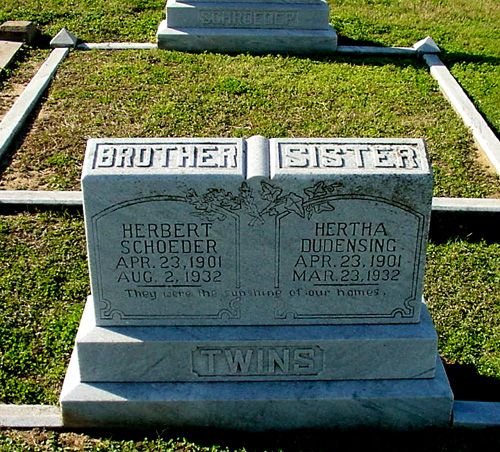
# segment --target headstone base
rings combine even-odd
[[[158,48],[163,49],[198,52],[208,51],[229,53],[248,52],[255,54],[278,53],[304,55],[311,54],[331,54],[335,52],[337,47],[337,33],[332,27],[322,30],[272,29],[205,28],[169,28],[165,19],[160,25],[157,34]]]
[[[86,382],[174,382],[304,380],[348,380],[434,378],[437,354],[437,335],[426,306],[422,305],[422,320],[417,324],[381,325],[287,326],[187,327],[100,327],[95,324],[93,297],[89,296],[76,339],[76,349],[81,372],[81,379]],[[232,369],[239,357],[248,364],[248,369]]]
[[[320,428],[374,427],[392,429],[410,429],[450,426],[453,397],[443,366],[439,361],[435,379],[396,380],[296,382],[234,382],[200,383],[81,383],[78,361],[74,352],[61,393],[63,421],[65,427],[174,427],[205,427],[257,431]]]

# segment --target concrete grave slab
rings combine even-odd
[[[0,69],[6,68],[13,60],[17,52],[19,51],[23,44],[22,42],[8,41],[0,40]]]
[[[460,428],[482,429],[495,427],[500,429],[500,402],[489,402],[467,401],[455,401],[453,409],[453,427]]]
[[[294,325],[307,324],[414,323],[419,322],[426,240],[431,209],[432,179],[423,142],[419,140],[383,139],[347,139],[267,140],[255,137],[246,141],[239,139],[106,139],[89,141],[83,172],[83,190],[90,266],[97,325]]]
[[[56,406],[42,405],[28,405],[0,404],[0,428],[61,428],[63,424],[60,408]]]

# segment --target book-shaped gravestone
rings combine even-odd
[[[362,324],[413,323],[419,322],[426,246],[432,200],[432,178],[423,141],[416,139],[270,139],[254,137],[249,139],[102,139],[89,141],[83,172],[84,205],[93,298],[97,325],[254,325]]]
[[[102,139],[89,141],[83,173],[84,206],[92,289],[78,331],[75,347],[61,393],[62,416],[65,427],[203,427],[257,430],[351,427],[418,428],[450,425],[453,396],[437,351],[437,335],[421,295],[432,194],[432,178],[423,141],[411,139],[251,139]]]

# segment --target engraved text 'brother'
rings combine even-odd
[[[107,146],[99,146],[96,153],[93,168],[174,168],[237,168],[237,147],[232,145],[215,145],[207,144],[205,145],[162,145],[140,146],[127,145]]]

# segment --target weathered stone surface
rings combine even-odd
[[[419,140],[355,139],[268,140],[253,138],[247,141],[236,139],[162,139],[90,140],[83,172],[83,191],[92,286],[98,325],[278,325],[364,323],[414,323],[419,321],[426,240],[431,207],[432,180],[423,142]]]
[[[31,21],[11,20],[12,21],[7,21],[0,25],[0,40],[16,41],[25,42],[29,44],[33,44],[36,39],[38,35],[38,30],[35,24]]]
[[[500,428],[500,402],[461,401],[455,401],[453,408],[453,427],[458,428],[480,429],[491,428]]]
[[[308,4],[268,3],[248,3],[240,2],[230,3],[204,2],[184,3],[173,0],[169,0],[167,7],[166,21],[169,28],[223,28],[270,29],[329,29],[328,14],[328,5],[324,1]]]
[[[61,400],[64,427],[154,426],[181,427],[197,426],[249,430],[281,430],[310,428],[371,427],[404,429],[430,427],[444,427],[450,425],[453,397],[442,364],[438,363],[436,377],[432,379],[351,381],[259,382],[160,383],[81,383],[79,375],[78,363],[74,354],[62,389]]]
[[[91,296],[86,306],[76,341],[82,382],[124,382],[213,381],[320,380],[430,378],[434,376],[437,354],[437,337],[427,309],[423,308],[422,321],[418,324],[386,325],[355,325],[280,327],[96,327]]]
[[[16,54],[22,46],[22,42],[4,41],[0,39],[0,69],[6,68],[13,60]]]
[[[169,28],[165,19],[160,25],[157,34],[158,48],[165,49],[198,52],[206,51],[235,53],[242,52],[249,52],[253,54],[260,54],[275,53],[301,55],[330,54],[334,53],[337,47],[337,34],[333,28],[314,30],[288,29],[258,29],[218,28]]]
[[[333,53],[337,46],[337,36],[335,31],[329,24],[329,5],[323,0],[288,1],[274,0],[267,2],[261,0],[212,2],[203,0],[199,1],[183,1],[168,0],[166,7],[166,19],[160,24],[157,34],[158,48],[191,51],[246,52],[256,53],[317,54]]]
[[[423,141],[410,139],[270,139],[258,136],[247,139],[106,139],[89,141],[84,164],[82,187],[92,288],[61,395],[64,427],[162,426],[169,427],[197,426],[251,430],[351,427],[416,428],[450,425],[453,396],[436,350],[437,337],[425,305],[421,302],[425,248],[432,201],[432,178]]]
[[[59,407],[48,405],[28,405],[6,404],[0,404],[0,428],[4,429],[9,428],[19,428],[23,429],[28,428],[63,428],[61,412]]]
[[[50,42],[50,46],[53,48],[75,48],[79,39],[75,35],[70,32],[65,28],[62,28],[54,38]]]

